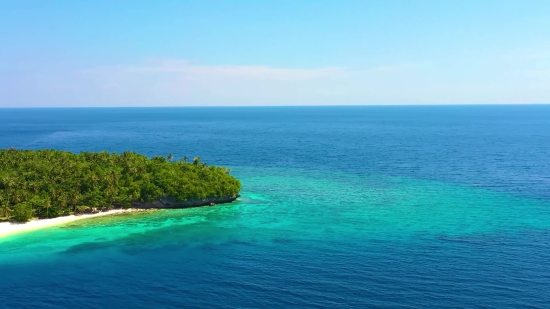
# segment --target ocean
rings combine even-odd
[[[129,149],[149,156],[174,154],[175,158],[200,156],[205,163],[230,167],[243,186],[239,202],[212,207],[137,213],[83,220],[0,239],[0,308],[419,308],[550,308],[550,105],[476,106],[262,107],[21,109],[0,109],[0,148],[122,152]]]

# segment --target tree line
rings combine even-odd
[[[186,157],[176,162],[171,154],[166,157],[157,156],[152,158],[128,151],[121,154],[105,152],[83,152],[78,154],[56,150],[17,150],[12,148],[7,150],[0,149],[0,219],[26,222],[33,217],[49,218],[79,213],[95,208],[129,207],[136,202],[152,202],[163,197],[172,197],[179,201],[201,198],[234,196],[240,191],[241,183],[229,174],[230,170],[223,167],[207,166],[197,157],[190,163]]]

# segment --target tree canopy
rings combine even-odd
[[[27,221],[32,217],[48,218],[77,213],[91,208],[110,207],[130,207],[132,203],[139,202],[143,203],[156,201],[166,196],[181,201],[203,198],[212,198],[234,196],[241,190],[240,182],[229,174],[229,169],[223,167],[207,166],[197,157],[191,163],[186,160],[174,161],[172,155],[149,158],[134,152],[125,152],[121,154],[102,152],[83,152],[79,154],[55,150],[10,150],[0,150],[0,218],[10,218],[19,221]]]

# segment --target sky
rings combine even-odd
[[[221,106],[306,105],[505,104],[550,103],[550,0],[463,0],[457,1],[429,0],[299,0],[163,1],[71,0],[0,0],[0,107]]]

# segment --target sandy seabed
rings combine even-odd
[[[48,227],[59,225],[77,220],[86,219],[110,215],[130,212],[138,210],[133,209],[116,209],[108,211],[93,214],[73,215],[47,219],[33,220],[29,222],[25,223],[16,223],[4,222],[0,223],[0,238],[11,235],[35,230]]]

